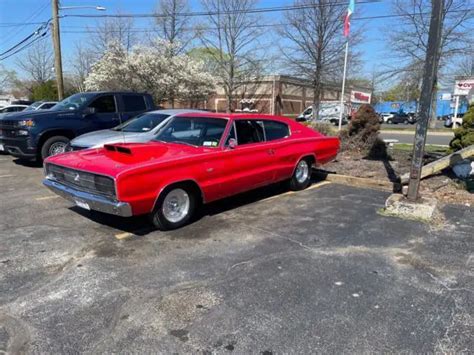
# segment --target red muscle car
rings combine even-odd
[[[199,205],[280,181],[288,180],[291,189],[300,190],[309,186],[311,179],[311,166],[323,164],[335,158],[339,147],[339,140],[334,137],[327,137],[288,118],[255,114],[218,114],[202,112],[178,115],[169,121],[157,134],[154,140],[148,143],[134,143],[106,145],[102,148],[71,152],[49,157],[45,162],[45,174],[44,185],[63,197],[83,208],[126,217],[134,215],[149,214],[154,225],[162,230],[178,228],[189,222]]]

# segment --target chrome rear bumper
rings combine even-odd
[[[55,193],[64,198],[74,203],[78,206],[87,209],[86,205],[92,210],[124,217],[128,217],[132,216],[132,210],[130,204],[112,200],[102,196],[86,192],[70,187],[49,179],[44,179],[43,184]]]

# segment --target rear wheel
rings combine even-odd
[[[312,160],[309,158],[302,158],[298,163],[296,167],[292,177],[290,181],[290,189],[295,191],[302,190],[306,188],[310,185],[311,181],[311,172]]]
[[[196,207],[196,196],[194,192],[185,186],[176,186],[165,189],[159,198],[153,211],[150,216],[152,222],[157,229],[162,230],[172,230],[186,225],[191,219],[194,214]]]
[[[64,153],[70,141],[67,137],[63,136],[53,136],[45,141],[41,149],[41,157],[43,160],[50,156],[56,155],[57,154]]]

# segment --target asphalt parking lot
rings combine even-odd
[[[473,208],[458,206],[445,206],[446,223],[441,227],[379,215],[388,193],[317,182],[308,190],[290,194],[278,186],[252,192],[208,206],[199,220],[187,227],[171,232],[155,232],[143,218],[124,219],[82,212],[41,186],[42,168],[32,165],[22,165],[7,155],[0,155],[0,352],[15,353],[157,353],[259,353],[264,354],[330,352],[468,352],[474,348],[473,292],[474,288]]]

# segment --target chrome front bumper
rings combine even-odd
[[[55,193],[64,198],[74,203],[78,206],[88,209],[84,206],[88,206],[92,210],[124,217],[128,217],[132,216],[132,210],[130,204],[122,202],[114,201],[105,197],[86,192],[70,187],[49,179],[44,179],[43,184]]]

